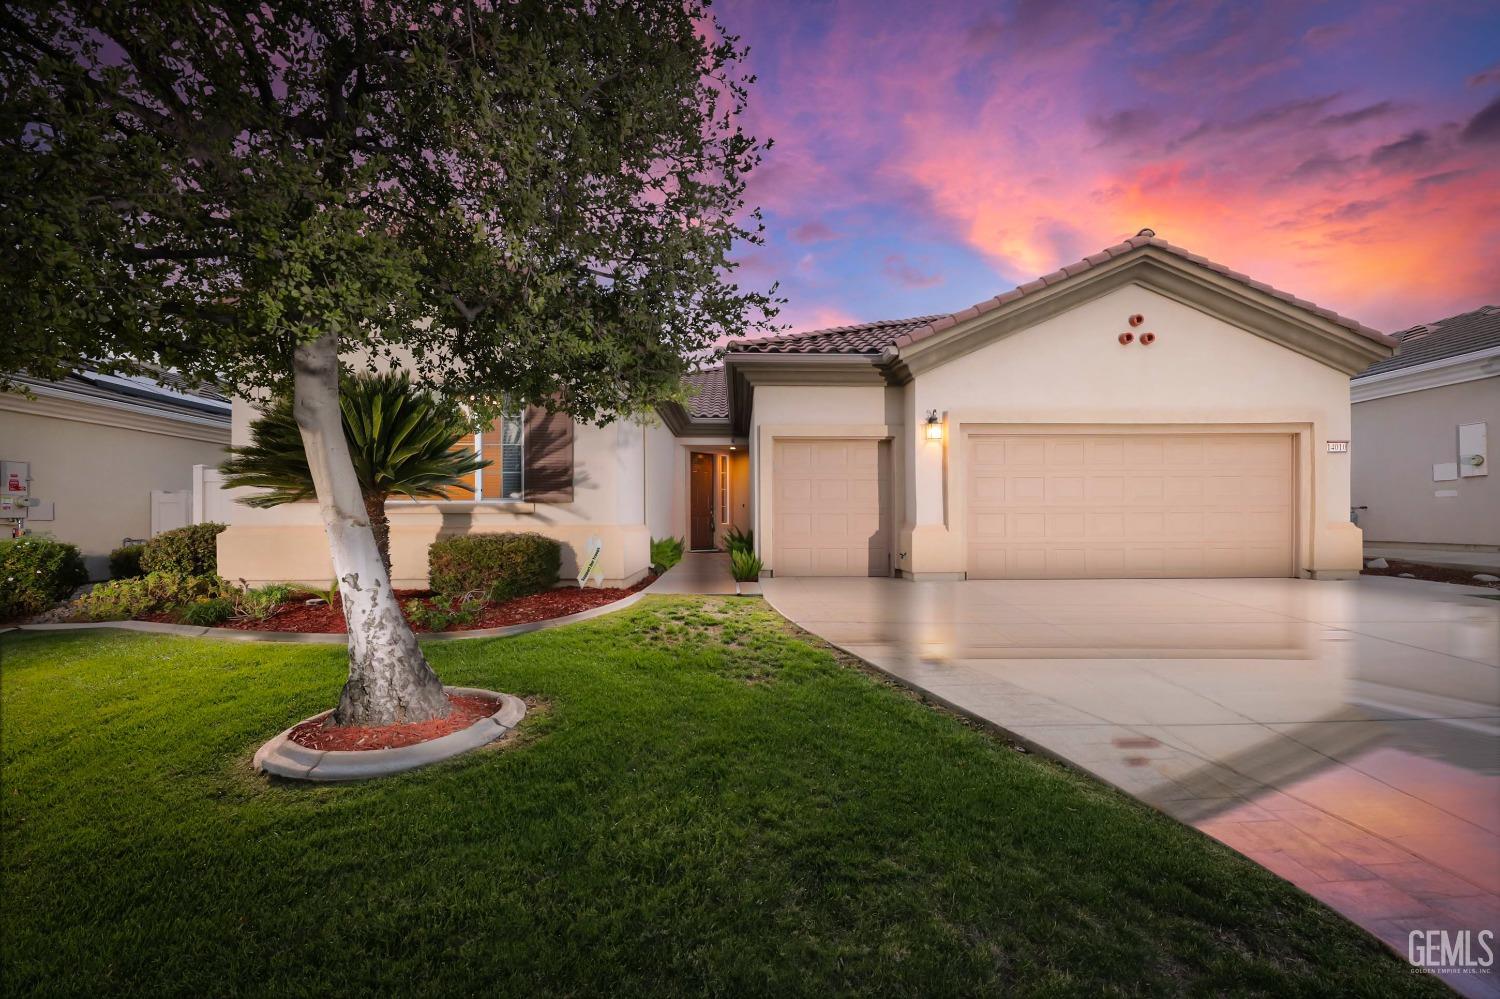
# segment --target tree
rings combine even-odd
[[[770,326],[776,300],[733,283],[735,245],[760,240],[760,214],[744,205],[745,178],[767,148],[740,127],[751,79],[739,68],[744,51],[698,0],[437,0],[420,4],[388,0],[103,0],[19,0],[0,11],[0,228],[9,258],[0,281],[8,306],[0,369],[56,379],[81,362],[128,374],[151,362],[249,390],[290,391],[349,623],[349,676],[334,716],[337,724],[385,724],[446,714],[442,689],[400,613],[371,532],[339,414],[340,366],[398,360],[420,383],[475,402],[479,419],[504,396],[600,423],[674,397],[688,362],[723,337]]]
[[[348,375],[340,381],[341,421],[367,517],[387,576],[390,572],[389,525],[384,505],[394,493],[413,499],[447,497],[453,488],[474,490],[462,480],[491,463],[472,452],[455,449],[472,428],[462,411],[432,392],[415,387],[406,371]],[[250,487],[260,490],[240,501],[262,509],[316,498],[316,490],[290,396],[276,396],[250,426],[251,444],[231,450],[231,457],[220,466],[225,488]]]

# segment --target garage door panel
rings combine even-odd
[[[1118,501],[1124,499],[1126,488],[1126,481],[1123,476],[1115,475],[1105,476],[1091,475],[1086,479],[1085,495],[1091,501]]]
[[[849,498],[849,484],[847,480],[839,479],[821,479],[816,482],[815,489],[817,501],[821,504],[845,504]]]
[[[796,576],[888,575],[890,546],[884,501],[889,491],[880,442],[871,440],[829,440],[809,442],[776,441],[772,470],[774,495],[772,568],[777,575]]]
[[[781,482],[778,499],[784,506],[788,504],[804,509],[811,504],[813,483],[808,480],[787,479]]]
[[[817,444],[814,449],[814,456],[820,470],[825,473],[832,473],[845,470],[848,464],[848,445],[841,443],[833,444]]]
[[[1292,574],[1293,530],[1292,438],[1287,435],[1256,434],[978,435],[968,437],[968,453],[976,458],[966,489],[970,577],[1033,578],[1220,576],[1284,576]]]
[[[778,465],[789,471],[800,471],[809,469],[813,466],[812,446],[803,444],[789,444],[783,446],[777,456]]]

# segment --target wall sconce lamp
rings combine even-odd
[[[943,427],[936,410],[930,410],[926,417],[925,438],[930,441],[941,441],[943,438]]]

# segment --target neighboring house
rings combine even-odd
[[[521,472],[501,498],[405,504],[391,513],[393,574],[399,587],[425,581],[425,546],[442,533],[534,529],[558,538],[569,548],[564,572],[589,536],[604,542],[603,573],[613,583],[633,582],[648,570],[650,536],[681,535],[694,548],[720,543],[727,524],[751,529],[767,571],[781,575],[898,575],[916,579],[986,577],[1348,576],[1361,567],[1361,531],[1349,522],[1349,376],[1394,353],[1385,335],[1188,253],[1143,230],[1139,236],[955,315],[888,321],[728,344],[723,367],[694,374],[690,403],[663,407],[661,423],[622,422],[605,428],[576,426],[566,452],[545,441],[548,457],[536,456],[530,423],[509,443]],[[305,504],[264,512],[237,506],[220,544],[221,571],[230,578],[325,580],[330,570],[315,507]],[[546,460],[549,495],[532,492],[533,467]],[[234,441],[244,442],[251,411],[237,402]]]
[[[1495,458],[1487,451],[1488,432],[1500,427],[1500,306],[1489,305],[1470,312],[1417,326],[1396,335],[1400,345],[1395,357],[1377,363],[1352,380],[1354,456],[1352,497],[1367,544],[1390,554],[1401,554],[1403,549],[1500,549],[1500,474],[1491,471]]]
[[[127,538],[144,539],[159,531],[191,522],[195,465],[216,465],[224,459],[230,436],[231,404],[227,398],[208,389],[184,385],[168,371],[152,377],[119,377],[81,370],[56,383],[18,377],[31,396],[0,391],[0,460],[4,460],[3,495],[28,498],[34,506],[15,501],[0,504],[0,521],[7,537],[22,521],[29,532],[76,544],[83,553],[92,579],[108,575],[108,553]]]

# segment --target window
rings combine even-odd
[[[720,454],[718,458],[720,520],[720,525],[728,525],[731,519],[730,510],[729,463],[728,456]]]
[[[502,415],[480,434],[463,438],[454,448],[458,450],[472,450],[491,463],[464,481],[473,491],[456,487],[449,490],[447,499],[488,502],[520,501],[524,495],[524,418],[520,413]]]

